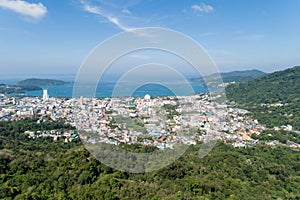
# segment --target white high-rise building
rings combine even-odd
[[[13,97],[12,101],[13,105],[16,105],[17,103],[16,99]]]
[[[80,99],[80,107],[83,107],[83,96],[81,96]]]
[[[49,90],[45,89],[43,91],[43,100],[46,101],[49,99],[48,91]]]

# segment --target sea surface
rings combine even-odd
[[[48,76],[44,75],[44,77],[38,76],[38,78],[48,78],[53,79],[62,80],[67,82],[67,84],[55,86],[45,86],[41,88],[47,89],[50,97],[62,97],[73,98],[73,89],[75,77],[68,75],[69,76],[56,75]],[[147,84],[142,86],[135,90],[132,94],[128,94],[127,96],[142,97],[147,94],[151,96],[174,96],[179,95],[173,93],[171,89],[159,84]],[[190,95],[212,91],[215,89],[209,89],[203,86],[198,82],[190,82],[189,80],[189,84],[194,91],[186,91],[184,86],[183,88],[183,83],[177,82],[172,82],[172,87],[176,87],[180,91],[180,95]],[[98,86],[96,92],[93,96],[100,98],[111,97],[114,91],[116,85],[116,81],[101,81]],[[0,77],[0,83],[11,84],[16,84],[18,81],[26,79],[21,77],[12,78],[8,77],[6,78]],[[36,91],[30,91],[24,94],[26,96],[40,96],[44,95],[42,90],[38,90]]]

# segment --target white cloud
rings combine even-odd
[[[127,9],[123,9],[122,12],[126,14],[131,15],[131,12]]]
[[[134,17],[128,8],[129,7],[137,4],[141,1],[139,0],[113,0],[109,1],[105,0],[98,0],[93,4],[87,0],[80,0],[80,2],[84,11],[100,16],[104,18],[108,21],[116,26],[121,30],[131,32],[141,37],[150,38],[152,43],[159,43],[160,37],[156,34],[152,32],[146,31],[143,29],[138,28],[130,26],[127,25],[124,21],[128,23],[129,22],[137,24],[137,22],[142,23],[148,23],[149,19],[145,20],[139,17]]]
[[[99,15],[103,15],[102,14],[99,7],[89,5],[83,1],[82,0],[83,8],[84,10],[91,13]]]
[[[41,3],[30,3],[26,1],[22,0],[0,0],[0,7],[10,10],[28,17],[30,17],[37,20],[42,18],[46,15],[47,11],[47,8]]]
[[[130,28],[122,24],[117,17],[115,17],[107,16],[107,19],[111,22],[117,26],[121,29],[125,31],[130,31],[133,29],[131,28]]]
[[[195,11],[203,13],[209,13],[213,12],[214,8],[210,5],[206,5],[206,4],[202,2],[203,3],[198,4],[200,5],[196,5],[196,4],[191,6],[191,8]]]
[[[87,3],[86,1],[82,0],[81,3],[83,5],[83,9],[88,12],[94,14],[99,15],[105,18],[110,22],[114,24],[119,28],[125,31],[131,31],[132,29],[121,23],[119,19],[111,14],[103,10],[98,6],[93,6]]]

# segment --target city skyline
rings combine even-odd
[[[225,71],[257,69],[267,72],[275,71],[294,66],[299,64],[300,42],[298,38],[300,30],[299,14],[297,9],[300,5],[300,1],[291,1],[287,3],[279,0],[269,1],[230,1],[222,2],[214,0],[208,1],[175,1],[134,0],[130,1],[78,0],[62,1],[58,2],[41,0],[37,1],[0,0],[0,20],[1,68],[2,74],[75,74],[83,61],[94,47],[108,38],[121,32],[144,27],[159,27],[171,29],[181,32],[192,38],[205,48],[220,70]],[[144,59],[145,55],[138,53],[131,59]]]

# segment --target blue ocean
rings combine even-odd
[[[40,76],[39,74],[38,78],[47,78],[61,80],[68,82],[64,85],[52,86],[45,86],[41,88],[47,89],[50,97],[60,97],[73,98],[73,89],[75,77],[70,75],[66,76],[58,75],[51,75],[53,76],[48,75]],[[168,88],[162,85],[156,84],[146,84],[136,89],[133,93],[127,96],[142,97],[147,94],[151,96],[175,96],[175,94]],[[100,98],[111,97],[113,93],[116,83],[115,81],[101,81],[98,86],[96,92],[94,96]],[[184,88],[181,83],[175,83],[177,82],[172,83],[174,88],[175,87],[179,89],[179,91],[182,87],[181,94],[182,95],[190,95],[207,92],[213,90],[202,86],[199,82],[189,82],[190,86],[192,87],[193,91],[184,91]],[[17,83],[19,81],[24,79],[24,77],[10,78],[6,78],[4,79],[0,77],[0,83],[13,84]],[[24,94],[26,96],[43,96],[43,90],[38,90],[36,91],[30,91]]]

